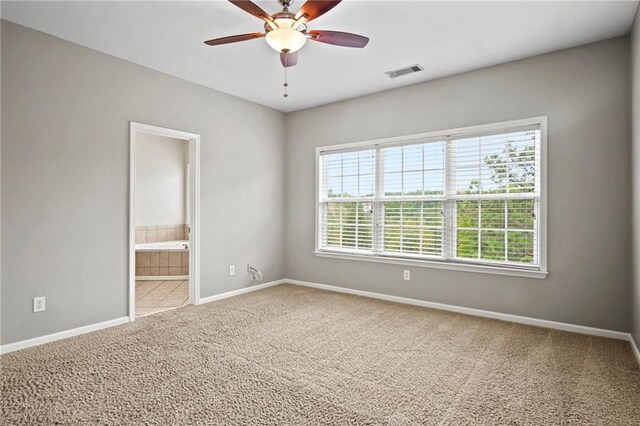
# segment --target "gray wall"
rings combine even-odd
[[[632,113],[631,117],[632,135],[633,207],[633,279],[632,283],[633,301],[633,336],[637,345],[640,347],[640,8],[636,14],[631,34],[631,61]]]
[[[284,114],[16,25],[2,20],[2,177],[2,344],[112,319],[127,315],[127,293],[129,120],[198,133],[202,138],[201,206],[201,296],[207,296],[250,285],[244,266],[248,261],[263,269],[266,281],[283,278]],[[31,299],[36,296],[47,296],[47,312],[31,313]],[[229,264],[236,264],[238,273],[233,277],[227,276]]]
[[[286,274],[288,278],[304,280],[463,306],[628,332],[631,327],[631,255],[630,215],[629,40],[623,37],[416,85],[289,114],[286,123]],[[313,256],[314,240],[315,147],[523,118],[548,115],[548,257],[549,277],[542,280],[412,267],[411,282],[402,281],[403,266],[321,258]]]
[[[2,148],[1,152],[2,216],[2,345],[127,315],[128,126],[131,120],[202,134],[202,297],[250,285],[243,266],[250,261],[263,269],[266,281],[287,277],[433,301],[629,332],[632,326],[631,255],[630,147],[629,38],[620,38],[286,115],[8,22],[2,20]],[[412,281],[402,281],[402,267],[314,257],[314,147],[507,120],[540,115],[549,116],[549,278],[540,280],[412,267]],[[31,297],[46,295],[48,307],[45,313],[31,314]],[[237,265],[236,277],[226,275],[229,264]],[[636,309],[636,338],[640,328]],[[634,180],[640,182],[639,167]]]

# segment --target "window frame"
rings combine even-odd
[[[548,275],[547,262],[547,115],[529,118],[478,125],[372,140],[322,146],[316,147],[315,160],[316,173],[315,180],[315,247],[313,253],[319,257],[432,268],[543,279]],[[474,136],[481,133],[507,131],[526,126],[540,126],[539,169],[540,191],[539,199],[538,224],[539,266],[533,267],[525,266],[503,265],[487,261],[468,259],[463,261],[448,257],[444,259],[419,257],[399,253],[394,255],[356,252],[346,249],[329,249],[320,247],[320,218],[321,154],[329,151],[336,152],[347,152],[369,147],[377,150],[395,145],[404,145],[412,141],[423,142],[442,140],[449,140],[463,136]],[[382,188],[380,162],[382,157],[376,154],[375,183],[375,198],[379,200]],[[444,250],[452,250],[452,245],[444,242],[455,233],[444,227],[443,232]],[[445,191],[444,202],[455,202],[455,198],[449,198]],[[343,201],[353,202],[364,201],[357,197]],[[445,155],[444,173],[447,173],[448,162]],[[379,214],[381,209],[375,208],[374,215]],[[380,217],[371,219],[375,222],[380,220]],[[445,149],[451,145],[447,143]]]

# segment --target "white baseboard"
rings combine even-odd
[[[353,289],[291,279],[286,279],[284,282],[302,286],[355,295],[405,304],[420,306],[435,309],[488,318],[529,325],[584,334],[629,341],[632,336],[628,333],[558,322],[496,312],[420,300]]]
[[[72,329],[50,334],[43,336],[7,344],[0,346],[0,353],[3,354],[59,340],[99,330],[106,328],[123,324],[129,322],[129,317],[125,316],[111,320]]]
[[[640,366],[640,351],[637,345],[633,336],[633,335],[630,334],[630,343],[635,356],[638,363]]]
[[[281,279],[199,299],[199,304],[208,303],[286,283],[336,292],[400,303],[476,316],[541,327],[621,340],[628,341],[640,365],[640,351],[631,334],[622,332],[539,319],[515,315],[426,301],[329,285],[292,279]],[[122,317],[111,320],[68,330],[0,346],[0,354],[3,354],[95,331],[129,322],[129,317]]]
[[[260,284],[232,291],[215,295],[202,298],[199,299],[199,304],[209,303],[215,301],[239,295],[263,289],[281,284],[290,282],[290,280],[283,279]]]
[[[181,280],[187,280],[189,279],[189,275],[181,275],[179,276],[136,276],[135,279],[137,281],[160,281]]]

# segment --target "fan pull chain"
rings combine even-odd
[[[284,76],[285,74],[284,81],[284,85],[283,83],[284,88],[284,92],[283,96],[284,98],[288,98],[287,87],[288,89],[287,74],[287,69],[285,66],[284,71]]]

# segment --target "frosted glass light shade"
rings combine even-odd
[[[266,41],[273,49],[279,52],[287,51],[289,53],[295,52],[302,48],[306,42],[306,38],[304,34],[299,31],[287,28],[279,28],[268,32],[266,35]]]

